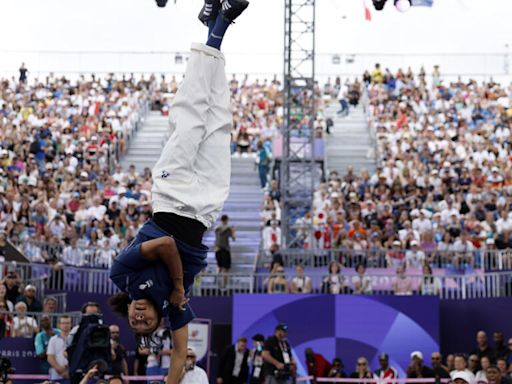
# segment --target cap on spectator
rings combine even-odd
[[[418,209],[413,209],[410,213],[411,216],[417,216],[415,217],[419,216],[419,212],[420,213]]]
[[[469,384],[471,383],[471,379],[466,371],[456,371],[453,376],[452,379],[452,381],[454,381],[458,379],[462,380]]]
[[[393,245],[401,245],[401,242],[399,240],[395,240],[394,242],[393,240]]]
[[[489,238],[484,242],[488,245],[492,245],[495,244],[495,240],[493,238]]]
[[[194,349],[192,346],[189,346],[187,349],[187,355],[189,354],[194,356],[197,357],[197,353],[196,355],[195,347]]]
[[[122,187],[121,186],[118,190],[118,195],[125,194],[126,194],[126,188]]]
[[[85,171],[83,171],[80,173],[80,177],[84,177],[86,178],[88,177],[88,173]]]
[[[130,205],[137,205],[137,201],[134,199],[128,199],[128,200],[127,204]]]
[[[379,360],[389,360],[389,357],[387,353],[381,353],[378,357]]]
[[[422,360],[423,360],[423,356],[422,352],[418,351],[415,351],[411,353],[411,359],[416,358]]]
[[[85,142],[86,140],[86,138],[82,136],[82,137],[79,138],[80,143],[81,142]]]
[[[276,327],[275,329],[276,331],[278,330],[286,332],[288,332],[288,327],[287,325],[283,323],[279,323]]]
[[[492,172],[499,172],[499,169],[496,167],[492,167]]]
[[[418,246],[419,245],[417,241],[415,240],[414,240],[410,242],[411,246]]]
[[[331,198],[338,198],[340,197],[339,193],[335,192],[334,191],[331,195]]]
[[[446,161],[443,163],[443,167],[450,167],[451,166],[450,162]]]
[[[34,285],[30,284],[26,285],[24,290],[26,291],[31,290],[32,290],[36,291],[36,287]]]
[[[74,192],[73,195],[73,197],[78,198],[80,197],[80,193],[78,192]]]
[[[91,139],[91,141],[97,141],[97,139],[98,141],[97,136],[92,136]]]

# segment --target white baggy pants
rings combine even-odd
[[[225,59],[221,52],[209,46],[193,43],[184,79],[170,107],[169,114],[172,133],[152,173],[153,181],[152,196],[153,212],[168,212],[198,220],[208,228],[212,226],[222,210],[229,193],[231,165],[230,146],[230,138],[232,126],[232,115],[230,107],[230,93],[225,72]]]

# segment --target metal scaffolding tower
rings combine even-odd
[[[314,90],[315,56],[315,0],[285,0],[285,30],[284,53],[284,112],[283,137],[283,148],[280,172],[280,185],[283,204],[281,222],[283,241],[282,248],[287,249],[300,247],[300,237],[294,225],[295,221],[311,208],[314,189],[320,177],[320,166],[315,160],[314,142],[315,98]]]

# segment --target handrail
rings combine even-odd
[[[421,285],[422,275],[419,269],[411,270],[405,275],[411,280],[411,294],[437,294],[444,299],[466,299],[484,297],[501,297],[512,296],[512,272],[493,272],[487,273],[481,270],[459,272],[452,274],[448,270],[438,269],[434,271],[434,276]],[[58,272],[52,271],[52,266],[41,264],[18,264],[17,268],[22,278],[27,281],[34,277],[44,279],[45,283],[44,288],[55,291],[78,292],[110,295],[118,291],[110,279],[108,270],[98,269],[68,267]],[[257,273],[231,273],[227,275],[228,284],[224,284],[225,274],[203,273],[198,276],[192,291],[194,295],[213,296],[240,293],[268,293],[269,280],[277,277],[269,272]],[[393,283],[397,276],[392,269],[368,269],[366,276],[370,279],[372,287],[371,294],[394,295]],[[326,269],[307,271],[312,283],[312,293],[330,293],[325,287]],[[355,286],[354,282],[355,270],[346,268],[339,274],[342,289],[338,289],[340,293],[353,293]],[[293,276],[289,271],[289,276],[279,282],[289,288]],[[62,273],[57,279],[54,273]]]

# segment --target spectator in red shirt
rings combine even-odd
[[[305,352],[307,369],[308,369],[308,375],[316,378],[321,377],[326,377],[331,367],[330,363],[326,360],[324,356],[318,353],[315,353],[312,348],[306,348]]]

